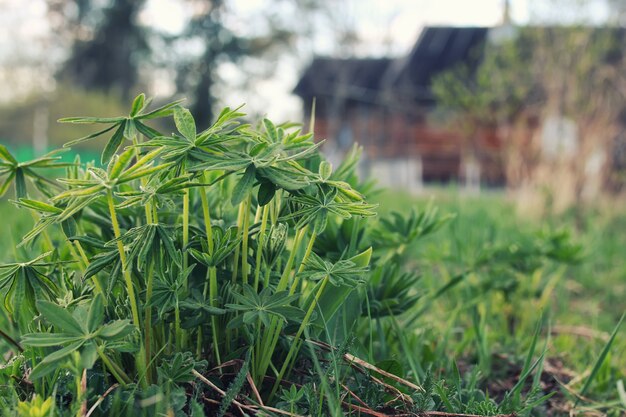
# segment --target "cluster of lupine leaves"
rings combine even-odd
[[[127,117],[71,117],[61,122],[101,125],[96,133],[67,143],[67,147],[89,140],[105,143],[99,162],[62,162],[57,151],[30,162],[19,162],[0,145],[0,193],[14,192],[13,203],[33,213],[34,225],[18,245],[33,256],[0,266],[0,288],[9,323],[1,335],[8,348],[7,364],[0,369],[0,408],[6,416],[245,415],[357,415],[365,410],[393,413],[441,409],[460,412],[482,410],[491,414],[528,410],[542,401],[536,390],[522,399],[521,384],[501,404],[488,397],[473,397],[464,389],[434,383],[430,372],[413,363],[405,378],[394,377],[394,369],[375,366],[348,354],[363,349],[368,357],[376,357],[377,322],[399,316],[419,303],[421,295],[415,288],[420,276],[405,265],[405,249],[420,238],[434,232],[450,219],[433,209],[377,220],[375,206],[365,201],[373,186],[360,181],[356,174],[359,150],[355,149],[334,169],[322,156],[312,135],[291,124],[276,125],[267,119],[249,126],[239,109],[225,108],[209,128],[198,133],[193,116],[177,101],[153,110],[142,94],[135,99]],[[177,132],[165,135],[148,125],[154,118],[172,118]],[[462,275],[443,287],[441,292],[461,281]],[[529,355],[526,378],[531,370],[533,350]]]

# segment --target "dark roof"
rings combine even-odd
[[[385,87],[405,93],[410,93],[409,89],[413,89],[412,93],[420,98],[424,95],[429,95],[429,87],[433,77],[462,63],[473,67],[477,66],[483,51],[482,47],[486,39],[489,29],[482,27],[428,27],[423,30],[414,47],[407,57],[396,67],[385,76]]]
[[[388,58],[348,59],[324,58],[319,57],[314,59],[310,66],[306,69],[293,92],[301,97],[322,96],[333,96],[341,94],[346,98],[365,99],[369,96],[376,96],[380,90],[382,78],[392,60]]]
[[[305,71],[293,92],[301,97],[322,96],[334,96],[338,94],[365,101],[375,100],[382,94],[390,94],[396,97],[400,94],[404,97],[420,101],[432,99],[429,87],[434,76],[463,62],[476,66],[483,51],[480,47],[486,39],[489,28],[479,27],[427,27],[422,32],[410,54],[404,58],[394,59],[381,58],[377,59],[355,59],[316,58]]]

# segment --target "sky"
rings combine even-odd
[[[424,25],[458,25],[491,26],[499,24],[503,19],[504,0],[327,0],[333,7],[331,13],[338,23],[355,28],[360,38],[359,46],[352,48],[350,52],[360,56],[401,56],[407,53],[415,42]],[[46,35],[50,29],[46,21],[45,0],[0,0],[0,90],[5,91],[4,97],[8,97],[16,85],[24,84],[8,78],[2,68],[14,68],[16,62],[21,60],[45,68],[53,65],[45,62],[46,54],[41,53],[41,49],[50,50],[54,45],[46,45]],[[286,57],[275,64],[280,70],[272,77],[267,77],[258,83],[253,95],[236,89],[224,97],[224,104],[235,106],[244,101],[253,109],[266,111],[268,116],[279,120],[300,118],[301,103],[291,93],[300,72],[313,55],[332,55],[341,52],[330,37],[321,31],[314,39],[309,40],[308,54],[300,54],[299,59]],[[179,0],[148,0],[146,8],[140,16],[141,21],[172,33],[177,33],[182,29],[191,12]],[[557,20],[567,19],[568,11],[558,7],[558,3],[571,0],[510,0],[511,17],[514,23],[524,24],[539,17],[551,17]],[[259,12],[278,4],[273,0],[231,0],[228,4],[232,8],[233,24],[245,30],[254,27]],[[608,14],[604,0],[580,0],[587,5],[582,12],[586,19],[602,21]],[[36,88],[45,89],[51,87],[51,77],[34,77],[32,71],[25,67],[19,74],[23,79],[32,80]],[[226,66],[220,73],[225,80],[236,83],[241,76],[234,68]],[[165,82],[155,89],[165,94],[169,91]],[[25,44],[33,44],[33,48],[24,48]]]

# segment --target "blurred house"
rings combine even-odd
[[[474,140],[478,145],[469,153],[463,136],[456,130],[434,121],[436,103],[430,88],[433,77],[462,63],[473,69],[480,63],[482,48],[491,30],[483,27],[425,27],[410,54],[401,58],[355,59],[315,58],[302,75],[294,91],[303,100],[305,117],[309,117],[315,99],[315,132],[317,137],[328,139],[324,149],[331,159],[344,153],[356,142],[364,147],[364,169],[383,184],[418,190],[423,182],[441,182],[462,181],[474,189],[481,183],[498,186],[504,183],[503,168],[499,158],[499,143],[495,130],[478,132]]]

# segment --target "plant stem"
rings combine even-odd
[[[218,292],[217,275],[217,270],[214,266],[209,268],[209,295],[210,305],[213,307],[217,307],[217,296]],[[211,317],[211,322],[213,345],[215,353],[216,360],[219,366],[221,362],[219,347],[219,341],[217,329],[217,318],[214,316]]]
[[[233,268],[231,279],[232,283],[236,285],[236,280],[238,272],[239,260],[240,250],[240,246],[237,246],[234,253]],[[243,206],[241,203],[239,206],[237,221],[238,233],[242,233],[243,211]]]
[[[264,375],[270,364],[272,356],[279,338],[280,332],[282,328],[282,322],[273,317],[268,330],[263,338],[262,349],[263,356],[258,360],[257,371],[256,375],[260,378]],[[294,238],[293,246],[279,282],[277,285],[276,291],[282,291],[287,288],[289,279],[294,261],[302,240],[306,232],[307,226],[305,226],[297,232]]]
[[[149,202],[145,205],[144,209],[145,209],[146,224],[151,224],[153,221],[151,214],[152,214],[152,208],[150,203]],[[136,135],[132,140],[134,145],[135,145],[135,156],[136,160],[139,160],[140,158],[138,143],[139,143],[138,138]],[[145,186],[147,183],[146,177],[142,177],[140,180],[142,186]]]
[[[187,247],[189,240],[189,201],[190,197],[188,188],[185,188],[183,198],[183,231],[182,229],[183,237],[183,269],[186,269],[188,265],[187,251]],[[187,282],[185,282],[185,288],[187,288]]]
[[[131,382],[130,378],[121,368],[111,361],[108,357],[102,350],[102,348],[98,348],[97,351],[102,361],[122,387],[124,387]]]
[[[244,284],[248,284],[248,271],[249,267],[248,260],[248,248],[250,215],[251,195],[247,195],[249,196],[242,203],[244,206],[244,212],[242,236],[242,252],[241,256],[242,268],[242,280]]]
[[[299,275],[303,272],[306,263],[312,251],[317,235],[315,231],[313,231],[310,238],[302,260],[296,273],[289,293],[290,295],[294,294],[297,288],[299,281]]]
[[[299,344],[300,338],[306,327],[323,292],[330,279],[327,275],[322,281],[316,294],[310,305],[292,342],[290,349],[278,375],[269,398],[273,397],[277,390],[288,368],[293,355],[296,354],[299,348]]]
[[[144,319],[145,323],[144,335],[144,339],[146,371],[146,379],[148,384],[151,384],[152,376],[151,368],[150,364],[152,359],[151,357],[152,337],[151,307],[150,303],[153,289],[154,269],[154,261],[151,262],[147,272],[146,294]]]
[[[177,348],[181,351],[183,350],[183,333],[181,327],[181,323],[180,310],[178,301],[177,299],[175,306],[175,336],[176,344]]]
[[[268,216],[270,206],[266,205],[263,207],[262,214],[261,226],[257,240],[257,247],[255,271],[254,282],[254,288],[258,293],[258,289],[261,267],[262,253],[266,238],[265,234]]]
[[[110,214],[115,237],[120,258],[128,296],[130,301],[133,320],[133,323],[138,329],[140,324],[139,314],[131,276],[126,264],[126,258],[122,241],[120,240],[121,234],[117,218],[114,204],[112,191],[109,189],[107,192],[107,197]]]
[[[204,188],[200,190],[200,196],[202,205],[206,236],[209,256],[214,254],[214,246],[210,214],[207,194]],[[208,287],[206,282],[203,293],[203,295],[206,300],[208,288],[209,303],[213,307],[217,307],[217,295],[219,291],[217,280],[217,271],[215,266],[213,266],[208,268]],[[219,366],[221,363],[217,332],[217,319],[215,316],[211,316],[211,325],[213,344],[216,360]],[[198,352],[201,352],[201,344],[202,332],[200,327],[198,338]],[[208,175],[204,172],[204,180],[208,183]]]

